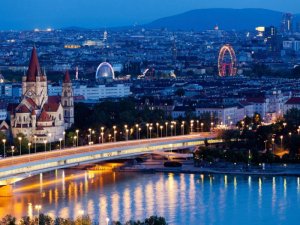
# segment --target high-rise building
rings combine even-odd
[[[282,21],[282,25],[281,29],[282,33],[286,34],[294,32],[293,31],[293,15],[290,13],[285,13],[284,15],[283,13]]]
[[[277,34],[277,28],[273,26],[268,26],[270,27],[265,27],[264,33],[264,37],[266,38],[270,38],[270,37],[278,35]]]

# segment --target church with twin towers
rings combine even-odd
[[[58,140],[64,136],[64,131],[72,126],[74,122],[74,99],[73,94],[72,83],[68,70],[64,75],[62,87],[62,92],[60,96],[48,96],[48,87],[46,74],[40,68],[36,46],[32,50],[28,69],[26,74],[22,78],[22,95],[20,103],[10,107],[9,111],[10,115],[10,126],[13,137],[17,137],[19,134],[23,134],[28,140],[34,143],[42,143],[60,141]]]

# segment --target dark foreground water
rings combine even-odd
[[[170,225],[243,224],[248,225],[262,224],[267,225],[282,224],[300,224],[300,178],[294,177],[274,177],[207,175],[179,174],[151,174],[133,173],[91,172],[76,170],[62,170],[37,176],[16,183],[14,187],[14,198],[0,198],[0,218],[9,213],[19,218],[25,215],[33,216],[38,213],[33,207],[38,204],[42,204],[42,212],[55,216],[77,218],[82,210],[101,224],[106,225],[106,218],[123,221],[131,219],[142,219],[152,215],[164,216]]]

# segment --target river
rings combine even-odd
[[[81,209],[94,220],[106,225],[106,219],[125,221],[132,219],[143,219],[152,215],[157,215],[165,217],[169,225],[182,225],[241,224],[248,225],[262,224],[267,225],[282,224],[298,224],[300,220],[300,177],[283,177],[207,175],[196,174],[130,173],[98,172],[79,170],[61,170],[32,177],[19,182],[14,185],[14,196],[10,198],[0,198],[0,218],[10,213],[18,218],[27,215],[31,216],[37,214],[34,205],[42,205],[41,211],[54,217],[75,218],[80,216]]]

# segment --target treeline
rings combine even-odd
[[[5,216],[1,221],[0,219],[0,225],[98,225],[99,223],[100,222],[92,221],[91,219],[88,215],[84,215],[76,218],[75,220],[68,218],[64,218],[58,217],[54,219],[48,215],[42,214],[38,215],[40,216],[30,217],[26,216],[21,218],[21,219],[18,223],[16,218],[10,215]],[[156,216],[152,216],[142,221],[136,220],[138,221],[131,220],[124,223],[122,223],[118,221],[104,221],[109,225],[167,225],[165,218]]]
[[[200,147],[194,154],[195,165],[200,165],[204,162],[224,161],[231,162],[239,162],[255,164],[266,163],[300,163],[300,110],[296,109],[291,109],[285,114],[283,118],[274,123],[264,126],[258,113],[251,118],[247,117],[245,118],[237,124],[238,129],[230,130],[225,130],[219,131],[219,136],[224,142],[220,144],[210,145],[206,142],[206,146]]]
[[[261,63],[255,63],[257,64],[253,64],[250,71],[245,71],[244,74],[245,76],[256,77],[263,77],[261,76],[268,77],[287,78],[297,79],[300,78],[300,66],[298,66],[290,70],[275,70],[271,68],[265,64]]]

